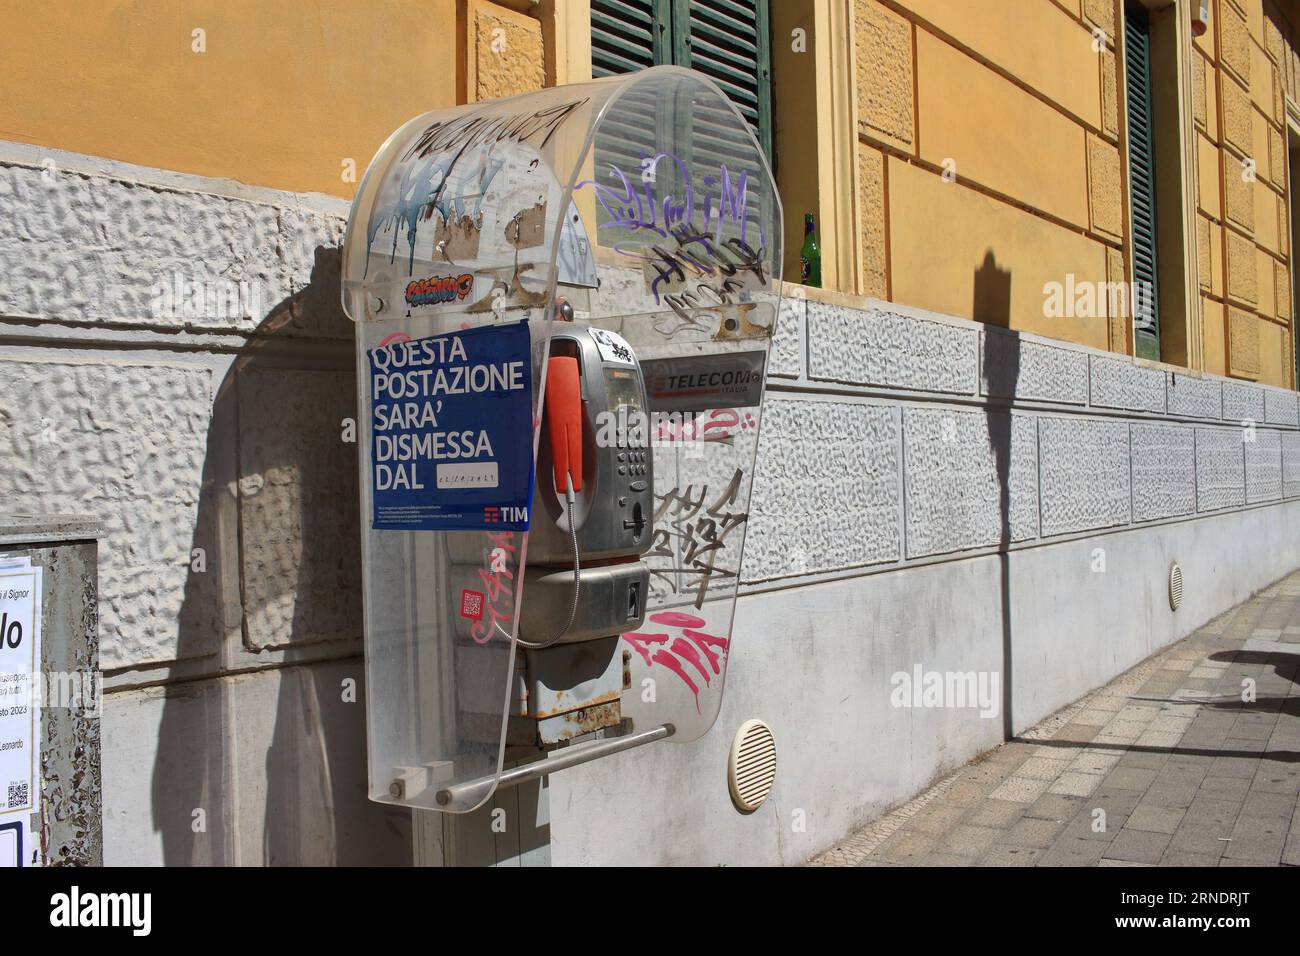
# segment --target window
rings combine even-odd
[[[716,82],[738,108],[748,122],[765,154],[771,159],[772,128],[769,0],[591,0],[592,48],[592,70],[594,78],[628,72],[659,64],[676,64],[700,71]],[[627,130],[630,146],[647,145],[655,130]]]
[[[1189,316],[1197,313],[1194,300],[1189,301],[1186,231],[1191,228],[1185,197],[1192,184],[1183,180],[1184,153],[1194,135],[1180,110],[1179,65],[1179,4],[1161,0],[1128,0],[1124,8],[1124,44],[1126,123],[1131,228],[1129,235],[1133,286],[1131,298],[1135,354],[1139,357],[1187,366],[1189,362]]]
[[[1158,360],[1160,356],[1158,314],[1159,277],[1157,260],[1155,188],[1154,129],[1152,110],[1149,17],[1144,7],[1130,2],[1125,9],[1125,63],[1127,99],[1130,204],[1131,210],[1131,252],[1135,294],[1129,299],[1133,303],[1135,351],[1138,356]]]

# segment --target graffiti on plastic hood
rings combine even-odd
[[[724,163],[698,178],[704,188],[697,197],[692,169],[678,156],[667,151],[643,158],[637,186],[619,166],[609,163],[606,177],[613,185],[589,179],[577,184],[577,189],[591,188],[605,214],[597,229],[612,236],[615,252],[642,264],[651,296],[688,321],[691,311],[738,303],[743,292],[764,288],[768,284],[766,242],[761,227],[749,224],[751,178],[746,170],[734,171]]]
[[[373,251],[379,233],[392,233],[389,262],[396,262],[400,242],[405,237],[407,275],[415,269],[417,244],[426,233],[427,259],[452,262],[457,255],[478,256],[484,237],[484,216],[489,210],[501,218],[497,234],[505,248],[506,225],[520,209],[508,213],[499,207],[513,199],[524,200],[529,210],[546,201],[558,188],[550,169],[540,161],[539,151],[572,113],[587,102],[585,98],[534,111],[498,115],[492,111],[431,123],[402,155],[383,182],[367,230],[368,251]],[[490,194],[494,204],[484,208]]]

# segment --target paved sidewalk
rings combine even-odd
[[[1300,572],[1295,573],[1024,734],[961,769],[812,862],[816,865],[1029,866],[1073,865],[1300,866],[1300,675]],[[1255,701],[1242,702],[1245,679],[1255,681]]]

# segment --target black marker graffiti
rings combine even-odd
[[[675,562],[674,542],[680,554],[681,564],[656,568],[652,561],[652,573],[664,580],[675,593],[679,593],[674,574],[683,573],[690,579],[684,590],[696,589],[694,607],[701,608],[708,588],[718,579],[737,578],[737,570],[717,566],[717,562],[725,548],[728,535],[747,521],[747,513],[730,510],[739,495],[743,478],[742,470],[737,468],[727,487],[705,508],[709,485],[702,486],[697,497],[691,484],[683,491],[676,488],[664,495],[656,495],[659,504],[654,515],[655,532],[647,557],[663,557]],[[666,518],[668,527],[662,526]]]
[[[501,116],[474,115],[436,122],[427,127],[402,157],[404,163],[416,157],[424,158],[432,153],[455,149],[465,150],[477,145],[508,141],[525,142],[537,136],[543,136],[537,148],[543,148],[572,112],[587,103],[587,97],[532,112]]]

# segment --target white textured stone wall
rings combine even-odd
[[[63,155],[46,158],[30,148],[0,146],[0,511],[87,514],[99,519],[100,655],[107,689],[102,736],[107,862],[404,862],[410,855],[406,816],[387,814],[365,799],[364,686],[345,702],[343,681],[362,682],[356,445],[343,441],[343,419],[356,416],[352,328],[339,308],[338,262],[347,204]],[[201,810],[206,830],[192,828]]]
[[[1033,419],[1019,414],[911,406],[903,412],[905,491],[906,504],[905,519],[908,558],[947,553],[966,547],[984,547],[1036,538],[1039,528],[1037,438]],[[1008,449],[1005,464],[995,449],[1003,441]]]
[[[199,535],[199,503],[212,400],[211,370],[200,365],[130,362],[118,353],[95,356],[79,353],[66,359],[26,356],[4,349],[0,354],[0,460],[0,497],[6,510],[24,513],[83,513],[96,515],[106,536],[99,555],[101,663],[104,668],[174,660],[190,565],[191,544]],[[203,595],[195,603],[189,624],[214,634],[219,632],[219,605],[211,576],[195,577],[194,588]]]
[[[175,279],[222,279],[255,285],[265,311],[308,284],[316,248],[339,246],[346,218],[292,205],[253,201],[113,176],[87,175],[54,163],[53,167],[0,164],[0,262],[3,266],[0,309],[6,315],[94,322],[121,322],[142,327],[187,325],[253,331],[265,317],[261,313],[188,321],[182,316],[155,320],[152,304],[157,284]]]
[[[898,508],[897,420],[893,408],[853,402],[798,401],[773,396],[766,406],[768,435],[787,436],[776,453],[765,437],[760,445],[751,500],[752,526],[746,540],[745,576],[752,581],[788,574],[860,567],[899,560],[901,543]]]
[[[797,298],[787,302],[778,325],[754,493],[743,580],[752,585],[814,579],[821,574],[868,567],[877,570],[1004,547],[1029,547],[1067,537],[1257,505],[1300,496],[1300,440],[1296,392],[1180,371],[1107,353],[878,302],[860,309]],[[817,555],[811,564],[789,560],[792,553]],[[847,526],[857,540],[844,541]]]

